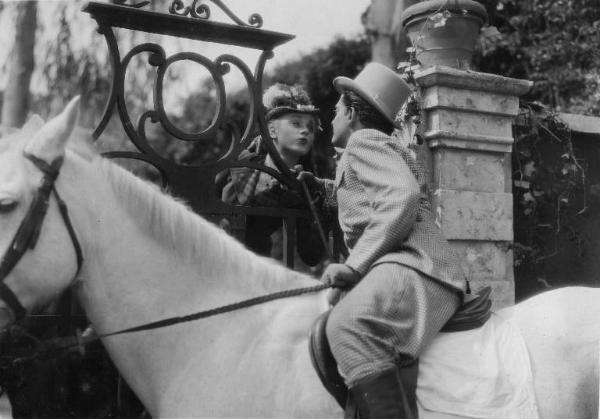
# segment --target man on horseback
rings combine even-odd
[[[369,63],[354,80],[339,76],[332,83],[341,94],[333,121],[333,145],[344,150],[338,165],[335,182],[315,178],[305,171],[298,175],[313,188],[320,189],[330,197],[326,202],[337,203],[340,225],[350,253],[344,264],[330,264],[322,275],[322,280],[340,288],[354,287],[333,309],[329,318],[326,331],[333,355],[356,404],[360,418],[416,418],[415,398],[407,395],[399,378],[399,368],[412,364],[424,348],[452,316],[460,305],[467,287],[458,259],[442,235],[432,216],[427,195],[418,182],[422,174],[410,152],[391,136],[395,126],[395,118],[410,94],[409,86],[394,72],[381,64]]]

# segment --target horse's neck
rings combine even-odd
[[[322,394],[308,361],[307,333],[311,323],[324,308],[323,296],[312,295],[272,302],[209,318],[148,332],[143,332],[105,339],[104,343],[119,370],[153,415],[181,416],[209,414],[219,408],[228,406],[227,400],[217,399],[222,396],[231,397],[226,388],[233,389],[241,381],[251,377],[258,382],[278,383],[289,386],[301,386],[301,392],[315,392],[314,398]],[[137,247],[121,243],[104,256],[108,270],[98,269],[89,285],[84,284],[81,294],[84,308],[99,333],[112,331],[127,327],[174,316],[181,316],[239,301],[249,297],[242,289],[220,289],[215,278],[202,277],[175,254],[170,254],[158,244],[144,237],[138,237]],[[289,405],[290,401],[278,401],[276,405]],[[305,284],[289,284],[288,288],[296,288]],[[284,382],[292,376],[297,382]],[[135,239],[135,234],[123,234]],[[241,282],[253,278],[238,278]],[[262,290],[252,296],[263,294]],[[185,403],[200,403],[194,406]],[[242,413],[233,411],[234,416]],[[296,368],[297,373],[289,373]]]
[[[217,304],[232,298],[244,298],[253,292],[268,292],[270,287],[256,289],[245,275],[251,276],[256,270],[264,269],[260,263],[230,269],[227,265],[237,265],[229,260],[214,261],[214,256],[207,253],[221,244],[214,245],[211,241],[218,234],[207,223],[193,222],[198,218],[190,212],[183,214],[192,220],[189,224],[198,228],[198,233],[191,240],[206,241],[209,245],[195,246],[191,258],[185,244],[173,243],[150,232],[153,221],[140,222],[137,218],[145,218],[139,214],[146,208],[132,209],[122,202],[129,197],[119,196],[103,177],[92,173],[86,179],[79,179],[73,195],[88,196],[93,190],[93,199],[84,210],[76,224],[80,226],[86,259],[81,277],[80,295],[91,319],[95,321],[98,328],[104,331],[152,320],[161,316],[180,314],[191,305],[197,310]],[[86,177],[80,175],[88,167],[77,167],[73,176]],[[233,249],[248,259],[247,253],[238,246]],[[143,187],[132,182],[133,187]]]
[[[99,235],[94,244],[94,250],[86,259],[80,296],[90,318],[99,330],[105,331],[152,320],[155,316],[175,315],[175,311],[179,310],[201,290],[202,283],[191,275],[191,267],[181,262],[177,256],[163,249],[160,244],[146,238],[133,222],[122,218],[118,224]]]
[[[88,257],[84,265],[83,282],[80,295],[89,317],[94,321],[98,329],[103,332],[165,317],[182,315],[273,292],[317,284],[306,276],[292,272],[274,263],[263,263],[236,248],[232,250],[232,255],[223,254],[220,261],[209,260],[215,255],[198,254],[196,260],[190,260],[152,236],[139,225],[126,210],[108,202],[101,216],[94,221],[103,227],[95,231]],[[233,258],[248,258],[248,266],[234,267]],[[211,240],[201,236],[198,240]],[[217,265],[220,269],[206,267]]]
[[[79,289],[80,300],[87,315],[98,333],[105,333],[169,317],[180,316],[220,306],[265,293],[264,283],[251,295],[252,286],[247,282],[259,279],[252,276],[260,275],[260,263],[244,277],[232,278],[236,271],[230,272],[202,274],[202,255],[198,255],[199,263],[185,259],[175,251],[149,235],[115,199],[109,190],[96,191],[99,205],[89,210],[95,229],[86,228],[87,237],[83,237],[86,256]],[[311,374],[306,353],[306,334],[310,324],[324,308],[323,295],[278,301],[205,320],[165,328],[154,331],[122,335],[105,339],[104,343],[120,371],[153,414],[164,410],[165,394],[171,394],[181,383],[181,374],[195,374],[216,380],[225,376],[222,386],[234,385],[227,380],[234,380],[240,364],[255,354],[259,357],[269,357],[272,352],[291,359],[301,354],[302,374]],[[307,285],[307,279],[300,279],[296,285],[293,281],[275,283],[273,291],[298,287]],[[266,368],[253,374],[265,374],[264,379],[271,380],[276,373]],[[230,286],[237,280],[241,285],[236,287]],[[87,185],[87,190],[98,185]],[[223,260],[224,266],[231,261]],[[206,398],[214,397],[207,393]]]

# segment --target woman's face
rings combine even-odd
[[[275,139],[275,144],[280,154],[295,156],[299,158],[304,156],[309,153],[314,143],[317,126],[315,117],[311,115],[299,113],[290,113],[284,115],[269,123],[269,129],[271,136]]]

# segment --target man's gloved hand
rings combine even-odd
[[[330,291],[327,297],[328,301],[331,305],[335,305],[339,301],[341,294],[354,286],[361,278],[360,274],[346,264],[333,263],[328,265],[321,277],[322,282],[333,285],[334,289]]]

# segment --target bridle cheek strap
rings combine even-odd
[[[69,216],[68,211],[66,204],[61,197],[55,187],[53,187],[53,192],[57,201],[59,211],[63,219],[63,221],[70,237],[76,256],[77,270],[76,268],[75,278],[79,273],[83,263],[83,254],[82,249]]]
[[[34,249],[37,243],[43,222],[48,210],[51,192],[53,192],[57,200],[59,211],[62,217],[73,244],[77,260],[77,275],[80,271],[83,260],[81,247],[69,217],[67,207],[55,188],[54,183],[59,173],[63,160],[62,155],[49,164],[35,156],[25,153],[25,157],[29,159],[44,175],[29,208],[0,264],[0,298],[13,310],[16,320],[21,319],[26,313],[25,309],[4,281],[28,249]]]
[[[16,296],[8,286],[2,281],[0,284],[0,297],[13,312],[16,322],[26,316],[26,310],[20,302]]]

